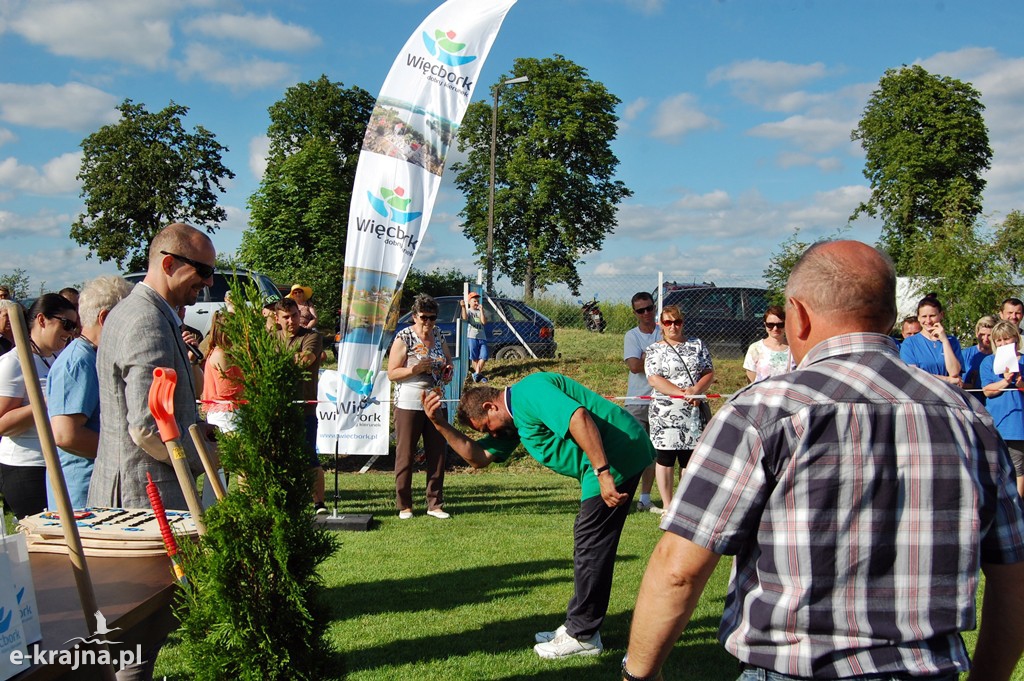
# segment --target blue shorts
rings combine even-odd
[[[489,359],[489,348],[486,340],[479,338],[468,338],[469,357],[471,361],[484,360]]]

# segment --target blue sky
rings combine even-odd
[[[511,9],[482,73],[474,99],[489,98],[488,89],[520,57],[545,58],[557,53],[579,63],[621,99],[618,176],[635,194],[621,205],[616,231],[583,267],[585,288],[607,278],[665,271],[670,277],[757,283],[772,251],[799,226],[805,240],[832,234],[868,194],[861,150],[848,137],[884,70],[918,62],[932,72],[971,81],[982,94],[994,157],[984,201],[988,222],[997,223],[1011,210],[1024,208],[1024,50],[1019,39],[1024,7],[1019,1],[734,0],[521,0]],[[116,121],[115,106],[127,97],[155,112],[173,101],[191,108],[186,126],[203,125],[230,149],[223,160],[237,175],[220,201],[230,217],[213,238],[219,251],[234,252],[246,226],[248,198],[258,185],[266,147],[267,109],[290,85],[326,74],[331,80],[359,86],[376,95],[400,47],[438,1],[403,0],[234,1],[230,0],[1,0],[0,19],[0,274],[23,267],[35,285],[53,290],[117,269],[91,258],[66,235],[82,205],[77,180],[81,139],[103,124]],[[463,198],[447,173],[428,232],[415,263],[418,268],[451,267],[474,273],[473,252],[458,223]],[[878,237],[878,223],[861,218],[849,234],[870,241]]]

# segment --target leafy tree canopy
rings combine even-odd
[[[243,235],[240,256],[249,266],[269,274],[277,281],[307,285],[313,288],[321,328],[332,328],[341,298],[343,266],[351,192],[363,136],[375,100],[369,93],[355,86],[346,88],[322,75],[318,80],[298,84],[287,89],[283,99],[268,107],[271,121],[268,131],[270,146],[267,168],[259,188],[249,199],[250,226]]]
[[[856,209],[851,220],[864,213],[883,219],[882,245],[892,257],[899,274],[916,275],[911,269],[914,246],[947,237],[943,226],[950,215],[958,215],[969,225],[981,214],[981,195],[986,184],[981,174],[989,167],[992,155],[979,92],[970,85],[955,79],[931,74],[917,65],[886,71],[872,95],[857,128],[852,131],[851,138],[860,142],[866,153],[864,174],[871,184],[871,197]]]
[[[227,216],[217,202],[217,192],[223,192],[222,180],[234,178],[234,173],[221,163],[221,155],[228,149],[217,142],[213,134],[199,125],[189,134],[181,123],[189,108],[172,102],[160,112],[149,113],[143,105],[126,98],[119,107],[121,121],[104,126],[82,141],[83,157],[78,177],[82,182],[81,196],[85,199],[85,210],[71,226],[70,237],[87,248],[103,262],[114,261],[121,268],[131,271],[146,269],[148,244],[162,227],[173,221],[189,222],[212,233]]]
[[[632,193],[622,182],[612,179],[619,161],[609,146],[617,133],[615,107],[621,102],[600,83],[590,79],[584,68],[558,54],[549,59],[516,59],[511,74],[503,75],[492,88],[500,88],[495,173],[494,236],[494,270],[504,274],[515,285],[523,285],[526,299],[532,299],[536,288],[563,281],[577,295],[581,282],[577,269],[584,255],[601,249],[605,237],[615,229],[617,204]],[[475,245],[480,261],[486,263],[492,107],[488,102],[471,103],[459,132],[459,150],[469,153],[466,161],[453,165],[457,185],[466,197],[464,233]],[[528,76],[528,83],[503,87],[505,79]]]

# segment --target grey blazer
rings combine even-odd
[[[170,367],[176,371],[178,378],[173,401],[174,411],[189,464],[194,476],[202,472],[202,466],[187,429],[199,420],[196,402],[196,387],[177,319],[166,302],[150,287],[140,284],[109,313],[104,325],[97,355],[97,367],[99,376],[101,424],[98,451],[91,480],[88,501],[90,506],[136,508],[151,508],[146,489],[148,471],[159,488],[165,509],[187,509],[184,497],[171,464],[158,461],[133,442],[129,434],[129,426],[156,430],[155,421],[147,405],[154,367]]]

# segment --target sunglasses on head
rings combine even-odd
[[[764,326],[768,329],[781,329],[785,327],[785,322],[779,322],[775,323],[773,322],[765,322]]]
[[[78,323],[60,316],[54,315],[48,318],[59,320],[64,331],[67,332],[72,332],[78,329]]]
[[[681,327],[684,322],[680,319],[674,319],[672,320],[661,320],[661,325],[666,326]]]
[[[637,314],[645,314],[651,312],[655,309],[655,305],[650,305],[640,308],[634,308],[634,312]]]
[[[419,317],[422,321],[436,321],[437,317],[437,315],[426,315],[420,314]]]
[[[164,251],[160,251],[161,254],[169,256],[177,260],[193,267],[197,275],[204,279],[208,279],[213,276],[216,267],[199,262],[187,257],[175,253]]]

